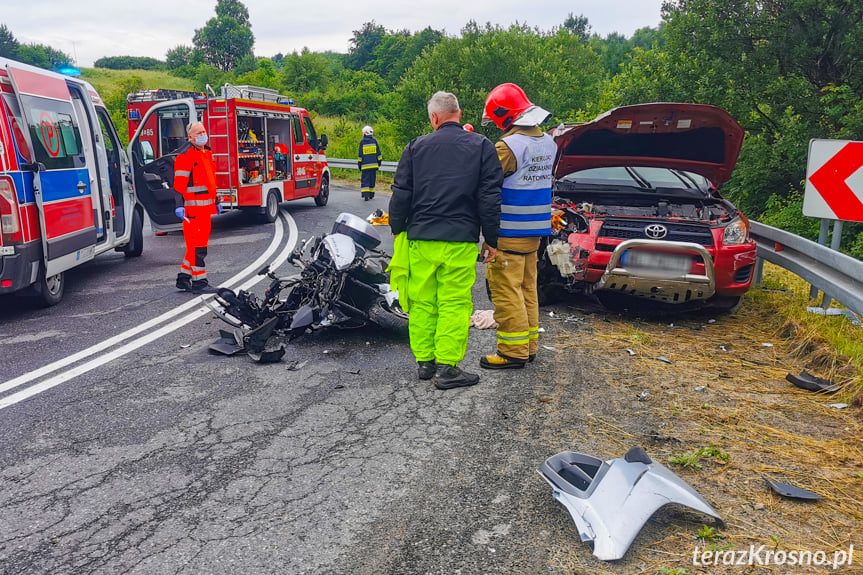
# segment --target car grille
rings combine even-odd
[[[647,220],[636,221],[608,219],[604,221],[599,233],[599,237],[606,237],[624,240],[631,239],[653,239],[644,232],[649,225],[661,223],[655,221]],[[667,229],[667,236],[658,239],[665,241],[674,241],[695,243],[707,247],[714,246],[713,236],[709,228],[696,225],[662,222],[661,224]]]

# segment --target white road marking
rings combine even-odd
[[[52,373],[69,365],[96,354],[160,324],[179,314],[192,310],[190,314],[99,357],[19,392],[0,399],[0,410],[53,387],[107,363],[162,337],[212,311],[203,302],[214,294],[204,294],[192,300],[142,324],[70,356],[8,381],[0,385],[0,393],[4,392]],[[284,228],[280,218],[276,223],[276,232],[270,246],[253,262],[243,270],[225,282],[219,287],[230,287],[253,271],[255,272],[272,256],[284,235]],[[276,269],[285,261],[296,244],[298,233],[296,223],[289,214],[284,213],[289,229],[287,242],[277,259],[272,262],[272,269]],[[246,290],[263,280],[267,276],[253,276],[239,287]]]

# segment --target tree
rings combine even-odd
[[[99,68],[122,70],[134,69],[153,70],[165,69],[165,63],[150,57],[120,56],[114,56],[112,57],[104,57],[99,59],[94,62],[94,67]]]
[[[207,63],[224,71],[233,70],[242,58],[249,55],[253,55],[252,50],[254,43],[254,38],[249,20],[248,10],[240,0],[217,0],[216,10],[216,17],[210,19],[204,27],[195,31],[193,42],[195,48],[199,50]]]
[[[575,16],[571,11],[565,21],[564,19],[563,27],[569,33],[579,38],[584,42],[589,41],[591,28],[588,18],[582,14]]]
[[[16,59],[24,63],[47,69],[58,69],[70,65],[71,57],[63,52],[41,44],[30,43],[17,46]]]
[[[19,43],[9,28],[4,24],[0,24],[0,57],[12,58],[16,58],[17,51],[19,46]]]
[[[360,30],[353,31],[353,36],[350,41],[351,45],[345,63],[346,67],[356,70],[363,70],[374,58],[374,51],[381,42],[386,33],[385,28],[376,24],[374,20],[364,23]]]

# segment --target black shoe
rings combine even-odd
[[[185,291],[192,291],[192,285],[190,276],[183,274],[178,274],[176,282],[176,286],[178,290]]]
[[[428,380],[433,378],[435,374],[436,370],[436,364],[434,360],[428,361],[418,361],[417,364],[418,377],[422,380]]]
[[[534,362],[536,358],[536,354],[534,353],[535,354],[530,354],[528,358],[528,362],[530,363]]]
[[[437,388],[442,390],[475,385],[479,382],[479,376],[462,370],[456,366],[445,364],[438,364],[433,383]]]
[[[217,289],[210,286],[207,280],[200,280],[191,282],[191,286],[190,291],[195,294],[216,293]]]

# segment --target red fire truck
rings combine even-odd
[[[146,207],[154,231],[177,229],[178,220],[174,213],[173,166],[176,150],[186,139],[186,128],[190,121],[190,110],[193,103],[197,118],[206,127],[216,166],[218,198],[224,209],[239,209],[256,215],[264,222],[273,222],[278,216],[279,202],[312,196],[316,205],[323,206],[328,202],[330,175],[325,152],[328,142],[326,135],[318,136],[307,110],[293,105],[292,101],[273,90],[258,87],[224,84],[220,95],[168,90],[147,90],[127,95],[127,113],[133,166],[142,168],[135,171],[138,200]],[[147,118],[147,111],[158,103],[161,107]],[[175,100],[177,105],[161,106]]]

